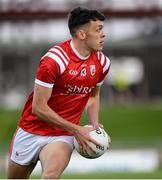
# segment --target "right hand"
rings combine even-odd
[[[89,136],[90,132],[96,129],[95,127],[87,127],[77,126],[77,128],[74,134],[75,137],[78,142],[80,149],[80,151],[86,153],[90,156],[90,155],[95,153],[95,152],[91,146],[89,146],[90,142],[95,144],[97,145],[101,145]]]

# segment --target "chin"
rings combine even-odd
[[[101,51],[103,48],[103,46],[97,46],[99,47],[92,48],[94,52],[95,51]]]
[[[103,48],[103,45],[102,47],[99,47],[98,49],[100,52]]]

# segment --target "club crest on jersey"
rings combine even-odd
[[[96,69],[95,65],[90,65],[90,70],[91,76],[94,76],[96,71]]]

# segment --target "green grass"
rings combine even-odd
[[[112,148],[135,148],[148,147],[160,149],[162,148],[162,129],[161,131],[162,123],[162,105],[148,104],[150,105],[146,105],[120,106],[102,106],[100,116],[101,123],[103,123],[106,130],[111,135],[112,139]],[[9,143],[11,140],[21,114],[21,111],[11,111],[0,109],[0,128],[1,126],[0,135],[0,158],[3,151],[9,150]],[[98,174],[100,173],[86,174],[64,174],[61,178],[72,179],[140,179],[144,178],[149,179],[153,179],[162,178],[162,171],[156,171],[158,172],[142,173],[104,173]],[[87,124],[87,120],[85,114],[84,114],[82,118],[81,123],[83,125]],[[6,178],[6,172],[0,172],[0,178]],[[35,176],[30,177],[33,178],[39,178],[41,177]]]
[[[3,146],[8,146],[12,138],[14,132],[17,126],[17,123],[21,114],[21,112],[19,111],[12,111],[1,109],[0,110],[0,130],[1,128],[0,133],[0,145],[1,147],[3,143]]]
[[[162,123],[162,105],[148,104],[150,105],[118,106],[102,106],[100,116],[101,123],[103,123],[105,128],[107,132],[111,135],[113,143],[112,142],[112,147],[119,147],[124,148],[125,146],[130,147],[146,146],[157,147],[161,146],[162,134],[162,129],[161,131]],[[11,140],[21,113],[20,111],[9,111],[0,109],[0,125],[1,129],[0,138],[0,147],[2,144],[8,147],[9,143]],[[87,120],[85,114],[84,114],[81,121],[83,125],[87,124]]]
[[[104,125],[105,130],[111,135],[112,139],[112,145],[115,147],[123,146],[120,148],[125,148],[125,146],[130,146],[134,147],[143,146],[157,146],[157,147],[161,146],[162,136],[162,129],[161,131],[162,123],[162,106],[160,105],[142,105],[134,106],[136,105],[132,106],[105,106],[101,107],[100,118],[100,120]],[[85,118],[85,114],[82,120],[82,124],[86,124]]]
[[[105,173],[91,173],[77,174],[73,173],[75,174],[67,174],[67,173],[62,175],[61,178],[62,179],[161,179],[162,177],[162,171],[154,171],[156,172],[151,172],[135,173],[129,173],[125,172],[121,173],[114,173],[110,172],[109,174],[109,172]],[[6,178],[6,173],[1,173],[0,175],[0,179]],[[29,178],[32,179],[40,179],[40,176],[33,176],[33,175]]]
[[[162,178],[162,171],[156,171],[158,172],[142,173],[92,173],[86,174],[88,173],[82,174],[66,174],[61,177],[61,178],[66,179],[158,179]]]

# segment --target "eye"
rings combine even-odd
[[[101,30],[101,28],[99,28],[95,31],[100,32]]]
[[[100,27],[95,30],[98,32],[102,31],[103,27]]]

